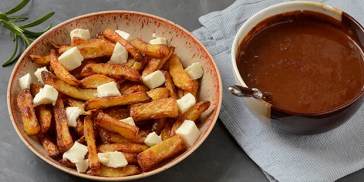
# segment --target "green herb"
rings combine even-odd
[[[17,12],[27,5],[28,4],[30,0],[24,0],[21,2],[13,8],[3,13],[0,12],[0,24],[10,31],[10,35],[15,43],[15,46],[14,51],[10,58],[2,65],[4,67],[9,65],[15,62],[19,56],[18,49],[19,51],[19,40],[22,41],[23,45],[24,45],[24,49],[30,45],[33,41],[36,38],[51,28],[50,24],[45,30],[38,32],[34,32],[27,29],[41,24],[47,20],[54,15],[54,12],[50,12],[36,20],[26,24],[22,25],[18,25],[17,22],[19,22],[27,20],[29,18],[22,16],[13,16],[12,14]]]

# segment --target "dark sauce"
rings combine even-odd
[[[358,37],[350,24],[346,24],[346,21],[339,22],[323,15],[307,11],[302,12],[295,12],[274,16],[258,24],[242,42],[239,48],[237,58],[237,63],[241,75],[248,87],[253,87],[272,94],[271,104],[277,109],[293,113],[313,114],[332,111],[349,103],[362,93],[364,81],[364,75],[363,54],[360,42]]]

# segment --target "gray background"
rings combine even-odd
[[[32,20],[39,17],[48,12],[55,11],[56,13],[47,23],[33,30],[40,30],[45,27],[48,22],[54,25],[73,17],[88,13],[106,10],[130,10],[150,13],[170,20],[180,25],[190,31],[193,31],[201,26],[198,21],[198,17],[213,11],[222,10],[234,2],[234,0],[75,0],[33,0],[20,14],[26,15]],[[183,161],[168,170],[139,181],[268,181],[257,165],[254,163],[236,143],[219,120],[212,132],[205,142],[191,155]],[[35,181],[39,182],[48,181],[87,181],[80,178],[69,175],[53,167],[40,159],[27,148],[20,139],[13,128],[8,114],[6,102],[6,92],[8,81],[14,65],[4,68],[0,68],[0,117],[0,181]],[[11,55],[14,45],[8,35],[7,31],[0,25],[0,63],[2,64]],[[362,181],[364,174],[364,170],[355,173],[343,178],[338,181]],[[22,0],[0,0],[0,12],[3,12]]]

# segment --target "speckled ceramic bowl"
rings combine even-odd
[[[172,22],[156,16],[137,12],[123,11],[108,11],[89,14],[77,17],[64,22],[56,26],[40,37],[29,46],[22,55],[16,65],[11,75],[9,82],[7,96],[7,101],[9,113],[14,127],[19,136],[32,152],[51,165],[65,172],[84,178],[96,180],[111,180],[116,181],[137,179],[149,176],[165,170],[171,167],[184,159],[199,147],[211,131],[218,117],[220,109],[222,97],[221,81],[218,69],[211,56],[203,45],[186,30]],[[16,98],[20,90],[20,88],[17,80],[26,73],[32,73],[36,70],[37,66],[30,61],[29,54],[39,54],[43,55],[50,52],[50,45],[70,43],[69,32],[76,28],[82,28],[89,29],[92,35],[102,31],[107,28],[120,29],[125,31],[131,34],[132,38],[140,37],[144,40],[150,40],[154,32],[160,36],[166,37],[170,45],[176,47],[175,52],[181,59],[184,66],[188,66],[193,62],[200,62],[204,70],[204,75],[201,81],[201,86],[199,96],[199,100],[209,100],[211,103],[210,109],[201,116],[202,122],[200,127],[201,134],[197,142],[191,147],[181,154],[151,171],[128,177],[123,177],[111,178],[92,176],[86,174],[80,173],[73,169],[68,168],[61,165],[55,160],[47,156],[41,144],[34,138],[27,136],[23,129],[21,117],[16,104]]]

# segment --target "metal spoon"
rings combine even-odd
[[[236,96],[241,97],[253,97],[257,99],[262,99],[268,101],[272,100],[271,99],[271,97],[270,93],[260,91],[260,90],[256,88],[252,88],[244,87],[237,85],[232,85],[234,86],[229,86],[229,88],[228,88],[230,92],[231,93]]]

